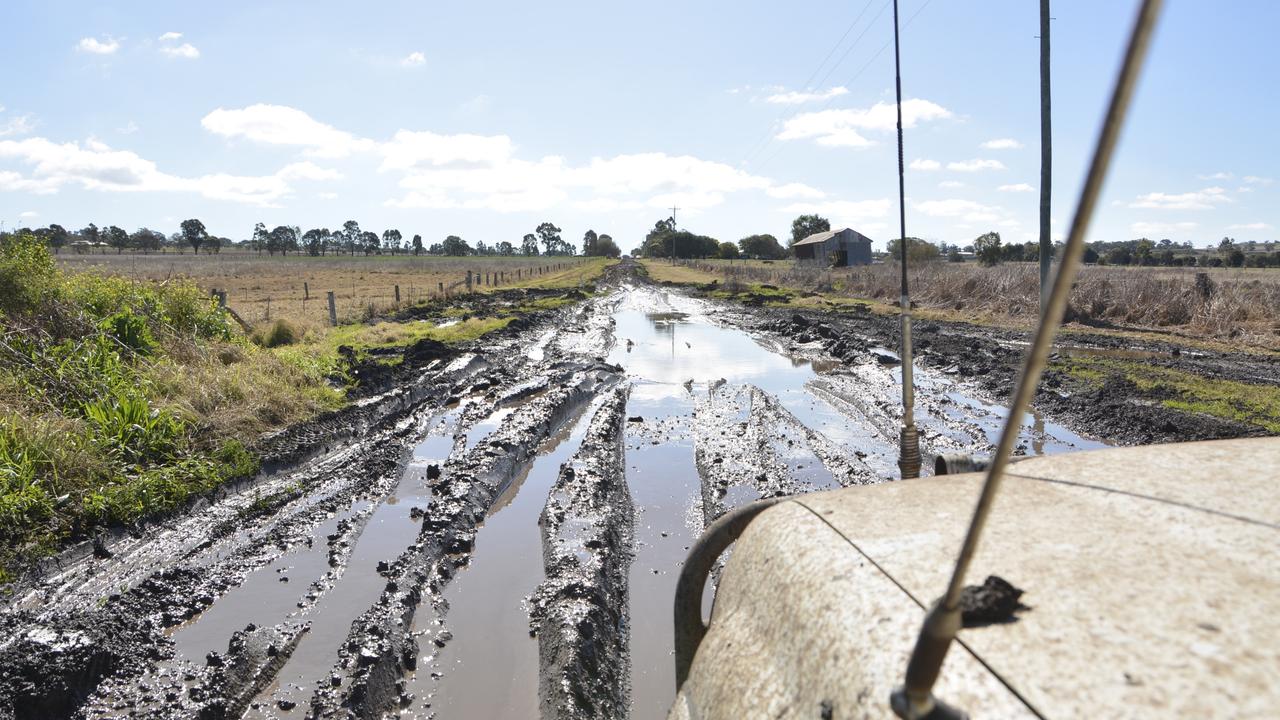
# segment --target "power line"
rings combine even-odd
[[[853,85],[855,81],[863,75],[880,56],[893,43],[892,39],[881,46],[859,70],[847,81],[841,85],[847,88]],[[929,6],[932,0],[926,0],[902,26],[904,29],[910,26],[915,19]],[[756,168],[762,168],[766,166],[781,153],[782,147],[761,162]],[[811,112],[822,112],[830,108],[836,98],[831,98],[816,110]],[[884,8],[888,8],[888,2]]]
[[[801,88],[802,91],[813,85],[813,80],[826,64],[831,57],[857,25],[875,0],[869,0],[850,24],[837,42],[831,48],[823,60],[814,70]],[[754,143],[741,162],[745,164],[751,156],[768,145],[773,134],[780,122],[785,122],[784,117],[788,111],[784,108],[767,128],[763,136]],[[844,55],[840,59],[832,69],[837,66],[843,61]],[[830,74],[830,69],[824,79]],[[791,110],[793,115],[797,111]]]

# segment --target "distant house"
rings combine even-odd
[[[814,263],[825,267],[830,266],[841,267],[859,265],[867,265],[872,262],[871,247],[871,239],[849,228],[840,229],[812,234],[794,244],[792,248],[796,261],[802,263]]]

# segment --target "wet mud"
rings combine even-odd
[[[865,312],[799,312],[716,302],[648,283],[632,264],[612,267],[590,296],[569,290],[569,306],[523,314],[503,331],[459,347],[427,342],[398,350],[399,364],[351,359],[361,386],[351,407],[256,441],[264,471],[145,526],[118,530],[68,550],[27,574],[0,608],[0,719],[83,717],[206,718],[329,718],[513,716],[663,718],[673,689],[671,603],[681,562],[704,527],[732,507],[757,499],[886,481],[895,477],[900,404],[895,321]],[[926,452],[989,453],[1006,413],[999,401],[1008,394],[1022,351],[1017,334],[921,323],[917,418]],[[1240,435],[1228,424],[1174,422],[1157,404],[1136,402],[1123,386],[1082,392],[1052,374],[1021,428],[1018,453],[1037,454],[1129,442]],[[407,311],[399,320],[445,322],[462,312],[493,314],[565,291],[502,291]],[[1006,617],[1014,594],[995,586],[980,593],[981,607]],[[1152,355],[1158,363],[1212,363],[1214,358]],[[1227,362],[1226,376],[1253,377],[1259,369]]]

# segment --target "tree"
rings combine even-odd
[[[769,234],[759,234],[746,237],[737,242],[743,254],[749,257],[764,259],[779,259],[786,256],[786,251],[780,244],[776,237]]]
[[[559,254],[563,241],[560,235],[561,229],[549,222],[543,222],[535,228],[535,233],[538,237],[539,242],[543,244],[547,255]]]
[[[215,254],[219,253],[221,248],[224,243],[229,243],[229,241],[220,237],[211,235],[206,238],[202,246],[206,248],[206,252],[211,252]]]
[[[46,237],[49,244],[54,250],[56,254],[66,245],[69,237],[69,233],[63,226],[56,224],[49,224]]]
[[[940,256],[940,250],[937,246],[922,239],[913,237],[907,237],[907,254],[909,263],[925,262],[935,260]],[[901,244],[899,239],[895,238],[888,241],[888,257],[896,259],[901,258]]]
[[[947,256],[947,261],[951,263],[963,263],[964,259],[958,246],[951,246]]]
[[[442,250],[443,254],[451,256],[464,256],[472,254],[472,249],[465,240],[455,235],[447,236],[442,245]]]
[[[598,240],[598,237],[594,230],[588,229],[584,235],[582,248],[584,256],[592,256],[596,255],[596,244]]]
[[[594,246],[596,256],[615,258],[621,256],[621,251],[619,247],[610,235],[606,234],[600,234]]]
[[[117,254],[121,254],[124,249],[129,245],[129,234],[124,230],[117,226],[111,225],[102,231],[103,238],[106,243],[117,250]]]
[[[348,250],[350,255],[354,256],[358,245],[361,239],[361,231],[358,222],[352,220],[344,222],[342,231],[340,231],[341,241],[344,249]]]
[[[719,257],[722,259],[736,259],[739,254],[739,249],[737,245],[731,242],[722,242],[719,247]]]
[[[434,243],[428,248],[427,253],[433,255],[439,256],[444,254],[443,247],[441,243]]]
[[[421,235],[415,234],[412,240],[412,246],[413,254],[416,256],[423,252],[423,244]]]
[[[402,235],[400,231],[396,229],[386,229],[382,235],[382,250],[391,252],[393,255],[400,250],[400,244],[402,239]]]
[[[515,254],[515,248],[509,241],[500,241],[496,246],[497,254],[504,256],[511,256]]]
[[[1155,245],[1152,241],[1146,238],[1141,238],[1135,242],[1134,255],[1138,265],[1149,265],[1153,264],[1153,252]]]
[[[1231,250],[1228,254],[1225,263],[1231,267],[1242,267],[1245,263],[1245,255],[1243,251],[1237,248]]]
[[[129,241],[129,245],[135,249],[140,250],[145,254],[151,251],[159,250],[163,247],[165,240],[165,236],[161,233],[145,228],[140,228],[130,235]]]
[[[988,232],[975,239],[974,243],[975,253],[980,263],[984,265],[991,266],[998,264],[1002,260],[1001,238],[998,232]]]
[[[793,246],[798,242],[815,233],[826,232],[831,229],[829,221],[816,214],[800,215],[793,221],[791,229],[791,238],[788,245]]]
[[[537,237],[533,234],[527,234],[523,236],[522,243],[522,254],[526,256],[535,256],[539,255],[539,251],[537,241]]]
[[[200,247],[208,236],[208,233],[203,223],[197,219],[189,219],[183,221],[180,225],[182,236],[184,241],[193,248],[193,253],[198,254]]]
[[[359,236],[359,243],[362,250],[366,256],[379,252],[380,243],[380,239],[377,234],[371,231],[362,231]]]
[[[325,228],[320,229],[310,229],[303,234],[302,239],[309,255],[314,256],[318,256],[323,254],[325,250],[325,245],[330,235],[329,229]]]
[[[254,227],[251,244],[259,256],[262,251],[268,247],[270,238],[270,234],[263,223],[257,222]]]
[[[95,224],[91,223],[78,233],[81,239],[93,245],[99,244],[100,239],[100,235],[98,227]]]
[[[1092,247],[1086,246],[1083,255],[1083,262],[1086,264],[1096,264],[1100,257],[1097,251]]]
[[[298,230],[296,227],[280,225],[269,232],[267,239],[267,248],[270,256],[279,251],[283,256],[290,250],[296,250],[299,243]]]

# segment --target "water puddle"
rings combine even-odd
[[[426,469],[432,465],[442,465],[452,449],[454,440],[449,435],[431,434],[413,449],[412,458],[395,489],[375,509],[354,543],[345,570],[337,581],[301,619],[311,622],[311,630],[305,634],[290,658],[277,675],[275,682],[256,697],[259,708],[250,710],[244,717],[266,717],[255,713],[267,712],[283,699],[304,708],[318,683],[326,681],[354,620],[376,602],[387,582],[376,570],[380,561],[392,562],[416,539],[421,525],[414,510],[426,510],[431,498]],[[453,409],[434,426],[446,431],[453,426],[447,421],[461,409]]]
[[[537,640],[529,636],[529,616],[524,600],[543,579],[542,535],[537,522],[560,468],[578,448],[595,411],[595,403],[558,434],[544,443],[524,474],[516,478],[496,500],[479,530],[469,564],[454,577],[443,593],[448,607],[442,622],[428,621],[421,627],[438,637],[442,628],[454,638],[438,649],[429,635],[419,640],[425,654],[408,685],[415,700],[405,712],[411,715],[429,710],[444,718],[521,718],[538,716],[539,657]],[[423,618],[435,617],[432,612],[419,612]]]

